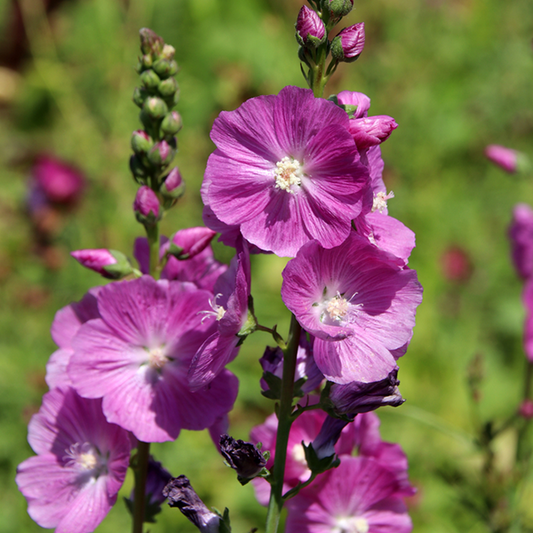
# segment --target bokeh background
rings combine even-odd
[[[481,460],[473,439],[478,421],[506,417],[517,409],[523,389],[524,357],[521,341],[524,313],[520,299],[521,286],[510,263],[507,229],[515,202],[533,202],[533,181],[505,174],[485,160],[483,152],[487,143],[503,144],[533,155],[533,2],[523,0],[356,0],[356,7],[344,24],[366,22],[366,48],[357,63],[340,67],[325,91],[329,94],[344,90],[363,91],[372,98],[371,114],[392,115],[400,126],[383,146],[386,185],[396,193],[388,211],[415,231],[418,240],[409,265],[417,270],[425,291],[410,349],[400,363],[401,390],[407,401],[401,408],[380,410],[383,437],[400,443],[409,455],[411,480],[420,489],[409,504],[417,533],[486,532],[481,520],[459,504],[466,490],[471,492]],[[219,111],[234,109],[250,96],[276,93],[287,84],[303,86],[294,36],[294,21],[302,4],[297,0],[2,0],[0,14],[0,532],[9,533],[41,531],[26,514],[26,503],[14,484],[16,465],[32,453],[26,442],[26,426],[45,391],[45,363],[55,347],[48,331],[55,312],[103,280],[82,268],[68,255],[72,249],[110,247],[131,255],[132,242],[142,229],[133,218],[131,206],[136,189],[127,165],[131,132],[139,127],[137,108],[132,104],[139,28],[148,25],[176,48],[181,99],[178,109],[184,119],[177,162],[187,182],[187,194],[163,222],[163,233],[201,223],[200,185],[206,160],[213,147],[208,134]],[[263,527],[265,510],[256,505],[251,485],[241,488],[230,469],[224,466],[206,433],[183,432],[177,442],[153,445],[153,453],[175,475],[186,474],[209,506],[229,507],[236,533]],[[31,217],[27,207],[30,179],[35,158],[44,153],[65,160],[82,171],[88,182],[80,201],[68,208]],[[272,412],[273,404],[259,395],[260,368],[257,361],[270,339],[261,332],[249,338],[232,367],[242,382],[238,403],[231,417],[233,437],[246,439],[250,428]],[[253,292],[260,322],[287,330],[288,316],[278,295],[284,260],[266,256],[253,258]],[[177,510],[165,509],[151,532],[196,531]],[[467,386],[469,365],[476,355],[483,361],[484,377],[477,406],[473,406]],[[513,433],[503,433],[495,444],[498,468],[504,473],[513,460]],[[131,522],[120,500],[98,531],[128,531]],[[518,503],[527,514],[533,500],[533,486],[527,480]],[[228,261],[232,251],[216,245],[218,257]],[[132,480],[128,477],[122,496],[129,493]]]

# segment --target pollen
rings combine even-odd
[[[349,302],[338,293],[338,294],[329,300],[330,301],[325,302],[325,310],[328,314],[331,319],[338,322],[345,317],[349,310]]]
[[[368,533],[369,529],[369,525],[367,520],[362,517],[356,517],[353,516],[349,517],[340,517],[336,519],[335,524],[335,532],[342,533]]]
[[[162,369],[169,360],[164,351],[163,347],[154,348],[149,350],[149,358],[148,363],[150,368],[158,370]]]
[[[302,173],[300,162],[289,157],[285,157],[276,163],[275,176],[275,187],[285,191],[289,193],[294,194],[292,186],[300,186]]]
[[[81,472],[92,472],[96,477],[98,473],[105,465],[94,447],[89,443],[86,442],[82,444],[78,443],[71,445],[69,449],[66,450],[66,454],[64,458],[67,466],[72,467]]]
[[[373,201],[372,212],[379,211],[377,212],[382,213],[387,207],[387,201],[394,198],[394,193],[391,191],[387,194],[383,192],[378,192],[374,197]]]

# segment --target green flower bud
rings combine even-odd
[[[131,140],[131,144],[133,151],[137,154],[144,154],[148,152],[153,146],[153,141],[149,135],[145,131],[141,130],[137,130],[133,132]]]
[[[175,59],[174,58],[175,52],[175,48],[169,44],[165,44],[162,51],[161,56],[166,59],[171,60]]]
[[[140,33],[141,47],[143,54],[151,54],[157,57],[161,54],[164,46],[164,40],[149,28],[142,28],[139,33]]]
[[[178,167],[174,167],[165,178],[160,188],[160,192],[165,202],[164,207],[170,206],[174,204],[176,200],[180,198],[185,193],[185,184],[179,171]],[[171,202],[166,202],[167,199]]]
[[[178,89],[178,85],[174,77],[170,77],[163,80],[159,83],[158,90],[159,94],[163,97],[168,97],[173,95],[176,91]]]
[[[161,81],[158,75],[152,69],[148,69],[141,74],[140,79],[141,82],[144,87],[149,90],[153,90],[157,89]]]
[[[163,140],[156,144],[152,148],[148,154],[148,158],[151,163],[155,166],[162,166],[166,165],[171,162],[175,154],[175,152],[172,148],[167,142]]]
[[[154,70],[161,78],[165,79],[170,76],[171,68],[171,61],[163,58],[156,61],[153,65]]]
[[[143,183],[147,180],[148,176],[145,166],[142,163],[140,159],[137,155],[131,155],[129,162],[130,169],[133,175],[135,180],[139,183]]]
[[[143,112],[150,118],[155,120],[163,118],[168,112],[168,107],[166,103],[160,98],[154,97],[149,97],[145,102],[143,108]]]
[[[179,113],[175,111],[173,111],[166,115],[162,122],[160,127],[161,131],[164,135],[172,136],[177,134],[181,130],[182,126],[182,119]]]
[[[177,63],[175,60],[171,60],[170,63],[170,67],[169,76],[173,76],[177,74],[179,70],[179,68]]]
[[[153,63],[152,56],[148,54],[142,55],[141,62],[143,69],[150,69]]]
[[[142,108],[144,103],[146,99],[149,95],[145,88],[136,87],[134,90],[133,97],[133,101],[138,107]]]

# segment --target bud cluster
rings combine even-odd
[[[178,71],[178,65],[174,58],[175,50],[171,45],[165,44],[162,38],[149,29],[143,27],[140,31],[141,47],[141,55],[137,67],[140,78],[140,86],[134,89],[133,101],[141,109],[140,118],[144,129],[134,130],[131,140],[131,146],[134,153],[130,159],[130,168],[135,180],[142,185],[134,207],[138,220],[144,224],[152,222],[152,218],[159,219],[162,210],[170,208],[184,192],[184,185],[178,168],[169,169],[177,151],[177,142],[176,135],[182,127],[182,119],[178,112],[172,110],[179,100],[179,88],[174,76]],[[151,209],[145,214],[141,208],[147,197],[147,187],[153,193],[150,197]]]
[[[300,46],[298,54],[300,59],[310,69],[303,74],[311,88],[324,85],[335,70],[339,62],[354,62],[363,51],[365,40],[364,23],[360,23],[344,28],[330,41],[327,37],[329,33],[337,23],[353,9],[353,0],[309,0],[313,10],[304,5],[300,11],[295,25],[296,31],[296,40]],[[325,62],[330,52],[332,59],[326,69]]]

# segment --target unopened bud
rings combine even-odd
[[[159,142],[153,146],[148,154],[148,158],[151,163],[156,166],[162,166],[166,165],[171,162],[171,161],[174,156],[174,152],[168,143],[164,140]]]
[[[179,171],[178,167],[174,167],[164,180],[160,188],[160,192],[164,198],[171,200],[171,205],[184,194],[185,188],[185,184]]]
[[[153,141],[149,135],[143,130],[137,130],[133,132],[131,140],[131,144],[133,151],[137,154],[143,154],[148,152],[153,146]]]
[[[152,30],[148,28],[142,28],[139,33],[140,33],[141,47],[143,54],[151,54],[156,57],[160,55],[163,49],[164,45],[164,40],[159,36]]]
[[[75,258],[81,265],[96,272],[109,279],[120,279],[133,273],[133,269],[126,256],[119,251],[103,249],[85,249],[71,252],[71,256]]]
[[[533,417],[533,401],[529,399],[525,399],[520,406],[519,411],[519,415],[524,418],[528,420],[532,419]]]
[[[143,70],[148,69],[152,66],[153,62],[152,56],[150,54],[147,54],[143,55],[140,61],[142,66]]]
[[[365,42],[365,38],[364,23],[359,23],[343,29],[333,40],[331,44],[331,54],[334,59],[340,62],[345,62],[349,63],[355,61],[363,51]]]
[[[295,26],[296,28],[296,38],[299,44],[304,47],[315,48],[324,42],[326,35],[325,27],[323,22],[316,12],[304,5],[300,10]]]
[[[178,85],[174,77],[170,77],[163,80],[159,83],[158,88],[159,93],[162,97],[167,98],[173,95],[178,89]]]
[[[142,108],[146,99],[148,98],[149,94],[146,89],[140,87],[136,87],[134,90],[133,97],[133,101],[138,107]]]
[[[324,0],[329,3],[329,10],[331,14],[335,19],[339,19],[345,16],[351,12],[353,8],[353,0]]]
[[[518,151],[498,145],[488,145],[485,150],[485,156],[492,162],[508,173],[516,173],[517,169]]]
[[[143,72],[140,77],[140,81],[145,88],[149,90],[153,90],[157,89],[159,85],[161,80],[154,70],[148,69]]]
[[[146,169],[140,159],[137,155],[131,155],[129,162],[130,169],[134,177],[137,182],[142,182],[146,180],[148,176]]]
[[[175,52],[175,48],[171,45],[167,44],[165,44],[162,51],[161,56],[166,59],[170,60],[174,59]]]
[[[185,260],[193,258],[204,250],[209,244],[217,232],[205,227],[192,227],[177,231],[165,245],[169,253],[180,260]]]
[[[153,69],[163,80],[172,75],[170,73],[172,69],[171,60],[162,58],[157,61],[153,64]]]
[[[151,188],[147,186],[141,186],[136,195],[133,207],[137,220],[141,223],[147,225],[153,225],[160,217],[160,204],[157,196]]]
[[[358,119],[353,119],[349,121],[348,131],[351,133],[356,145],[359,150],[365,149],[380,144],[385,141],[398,126],[394,119],[388,116],[372,116]]]
[[[143,111],[152,119],[160,119],[165,116],[168,112],[168,107],[166,103],[160,98],[155,97],[151,97],[146,100],[143,107]]]
[[[162,132],[166,135],[175,135],[181,130],[182,126],[182,119],[179,113],[175,111],[173,111],[166,115],[161,124],[160,128]]]

